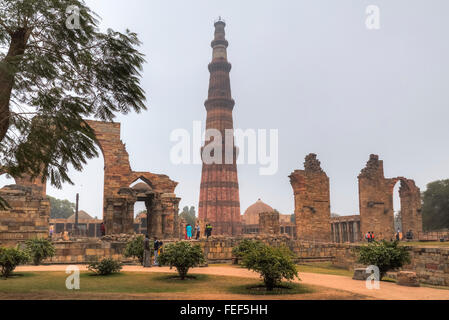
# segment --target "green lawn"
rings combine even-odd
[[[171,274],[163,273],[151,273],[125,272],[108,276],[94,276],[90,273],[86,272],[82,272],[80,276],[80,290],[70,291],[65,287],[65,282],[68,275],[63,272],[21,272],[15,274],[6,280],[0,279],[0,293],[10,294],[41,293],[45,295],[45,293],[53,294],[58,293],[69,294],[70,292],[85,293],[124,293],[133,294],[156,293],[187,293],[186,298],[189,298],[188,294],[261,294],[252,290],[246,290],[245,288],[255,288],[263,282],[257,280],[238,277],[207,275],[195,275],[183,281],[179,280],[176,273]],[[312,289],[301,285],[295,285],[291,293],[298,294],[314,292]],[[283,290],[283,294],[290,290]]]
[[[353,272],[342,268],[338,268],[334,266],[333,266],[331,262],[316,262],[314,263],[310,263],[298,265],[299,273],[303,272],[310,273],[326,274],[352,277],[353,276]]]

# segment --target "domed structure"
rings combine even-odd
[[[149,191],[152,191],[151,187],[148,184],[141,182],[132,187],[132,189],[136,191],[138,193],[145,193]]]
[[[258,225],[259,223],[259,214],[265,212],[273,212],[274,210],[272,207],[265,203],[260,199],[257,199],[259,200],[252,205],[247,208],[242,217],[243,223],[247,225]]]

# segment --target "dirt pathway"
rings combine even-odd
[[[346,291],[353,294],[365,296],[375,299],[398,300],[449,300],[449,290],[429,288],[427,287],[407,287],[399,286],[394,283],[384,282],[380,282],[380,290],[374,290],[367,289],[364,281],[359,281],[343,276],[308,273],[300,273],[301,283],[311,285]],[[250,278],[259,278],[259,275],[249,270],[234,266],[213,266],[205,268],[193,268],[190,272],[196,274],[206,274],[213,275],[232,276]],[[67,265],[51,265],[49,266],[21,266],[16,269],[17,272],[50,271],[65,271]],[[171,270],[167,267],[159,267],[145,268],[138,266],[124,266],[122,271],[129,272],[175,272],[175,268]],[[81,265],[79,267],[81,271],[87,270],[87,266]]]

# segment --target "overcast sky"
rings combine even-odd
[[[283,213],[294,213],[294,199],[288,176],[294,170],[303,168],[304,157],[311,152],[316,153],[330,179],[332,211],[344,215],[359,214],[357,176],[372,153],[379,154],[384,163],[386,177],[404,176],[415,180],[421,190],[431,181],[449,178],[449,36],[449,1],[375,0],[242,1],[190,0],[145,1],[141,0],[88,0],[88,4],[102,17],[102,28],[110,27],[121,32],[127,28],[139,34],[147,60],[142,83],[148,98],[148,111],[137,115],[119,116],[116,120],[122,123],[122,139],[126,144],[133,170],[166,174],[179,183],[175,193],[182,198],[180,206],[198,206],[201,165],[174,165],[169,162],[170,149],[175,145],[169,140],[171,131],[182,128],[192,131],[192,121],[205,121],[206,115],[204,104],[207,94],[209,75],[207,66],[211,59],[210,43],[213,38],[213,21],[220,15],[227,21],[228,57],[233,66],[231,73],[232,94],[236,104],[233,115],[235,128],[279,129],[279,170],[275,176],[259,176],[259,166],[241,164],[238,168],[242,212],[259,198]],[[82,173],[70,171],[76,186],[65,185],[62,190],[48,189],[50,195],[74,201],[76,192],[80,192],[80,208],[95,216],[102,217],[103,179],[103,157],[90,162]],[[377,5],[380,9],[380,30],[368,30],[365,25],[367,5]]]

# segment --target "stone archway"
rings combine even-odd
[[[394,188],[397,183],[400,183],[399,193],[401,212],[402,233],[404,234],[410,230],[416,235],[422,231],[421,199],[421,194],[420,190],[416,185],[414,181],[403,177],[399,177],[391,179],[391,186],[392,210],[393,208],[393,198]]]
[[[147,210],[150,215],[155,212],[156,222],[152,219],[147,219],[156,225],[155,230],[152,225],[148,225],[148,234],[160,237],[176,237],[177,223],[177,209],[180,199],[176,197],[174,191],[178,183],[172,180],[166,175],[132,171],[126,146],[120,139],[121,130],[120,123],[115,123],[86,120],[87,124],[94,130],[97,142],[103,154],[105,163],[104,170],[105,174],[104,181],[104,206],[103,213],[106,235],[124,233],[129,234],[134,232],[134,205],[136,201],[145,201],[148,206]],[[140,179],[145,182],[151,190],[147,193],[142,194],[130,187],[135,182]]]
[[[383,161],[376,155],[371,155],[367,164],[358,177],[359,183],[359,200],[361,231],[363,237],[369,231],[374,232],[376,239],[384,239],[389,240],[394,238],[396,232],[394,228],[394,220],[393,193],[396,183],[400,181],[401,185],[400,190],[400,196],[403,230],[407,231],[411,229],[415,235],[422,231],[421,203],[420,196],[420,191],[414,181],[403,177],[389,178],[384,178]]]

